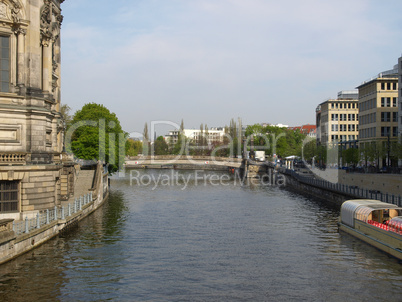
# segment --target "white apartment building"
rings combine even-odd
[[[183,132],[184,136],[189,139],[196,141],[200,140],[201,136],[205,136],[208,144],[215,142],[223,142],[225,132],[224,128],[212,128],[207,131],[202,131],[202,133],[200,129],[184,129]],[[174,131],[169,131],[169,134],[165,137],[166,141],[170,144],[174,144],[178,141],[179,133],[180,135],[180,130],[172,130]]]

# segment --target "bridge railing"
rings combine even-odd
[[[74,202],[67,205],[62,206],[58,207],[57,206],[51,209],[47,209],[38,213],[35,218],[31,218],[25,217],[25,219],[21,221],[13,222],[13,230],[17,236],[25,233],[26,234],[34,230],[38,229],[55,221],[60,219],[64,220],[81,211],[83,207],[93,201],[92,192],[91,192],[74,200]]]
[[[243,160],[239,158],[222,157],[200,156],[175,155],[161,155],[159,156],[143,156],[127,157],[128,160],[159,160],[193,160],[214,161],[225,161],[240,162]]]

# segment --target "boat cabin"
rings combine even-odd
[[[402,235],[402,208],[396,205],[382,202],[375,200],[367,200],[361,199],[359,200],[350,200],[343,203],[341,209],[341,223],[353,228],[356,228],[356,220],[369,224],[387,231],[391,231]]]

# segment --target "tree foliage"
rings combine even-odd
[[[126,156],[136,156],[141,153],[142,153],[142,144],[140,141],[129,138],[130,139],[127,139],[125,146],[126,152]]]
[[[249,139],[253,134],[255,150],[265,150],[267,155],[272,155],[276,154],[280,157],[285,157],[293,155],[301,156],[301,152],[304,139],[306,139],[306,135],[305,135],[298,130],[291,130],[286,128],[282,128],[268,125],[263,127],[261,124],[254,124],[256,125],[251,125],[246,128],[246,135]],[[250,140],[247,144],[250,145]]]
[[[347,164],[356,165],[359,163],[359,150],[356,148],[349,148],[345,150],[344,149],[342,153],[343,159],[343,163]]]
[[[75,131],[71,134],[71,149],[75,156],[81,159],[88,160],[101,160],[108,164],[110,173],[118,170],[119,166],[124,163],[125,134],[122,129],[119,121],[116,115],[108,110],[105,106],[94,103],[88,103],[75,113],[69,127]]]
[[[71,113],[71,107],[66,104],[64,104],[60,106],[60,113],[64,120],[64,122],[67,128],[71,124],[72,118],[70,111]]]
[[[154,155],[165,155],[169,154],[169,149],[168,145],[163,137],[164,136],[159,136],[154,143]]]

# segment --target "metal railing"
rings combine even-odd
[[[23,233],[27,234],[33,230],[38,229],[55,221],[60,219],[63,220],[81,211],[83,206],[87,205],[93,201],[92,196],[92,192],[91,192],[78,198],[72,203],[63,206],[57,207],[56,205],[53,209],[48,209],[37,214],[35,218],[28,219],[30,218],[26,217],[23,221],[13,222],[13,230],[17,236],[23,234]]]
[[[357,187],[353,185],[349,186],[344,184],[337,183],[333,183],[325,180],[316,178],[312,176],[307,176],[301,175],[296,172],[292,170],[287,169],[283,169],[282,173],[289,175],[301,182],[321,188],[333,191],[337,193],[350,195],[351,197],[359,199],[373,199],[388,203],[394,204],[398,206],[402,207],[402,196],[388,193],[383,193],[377,190],[371,190]]]

